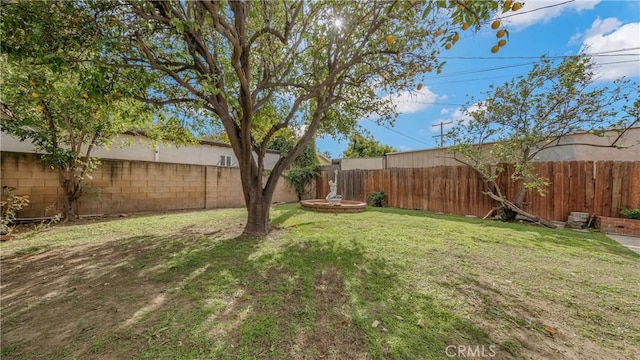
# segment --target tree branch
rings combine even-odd
[[[152,99],[136,96],[134,96],[134,99],[149,104],[159,107],[166,105],[171,105],[185,103],[195,103],[203,100],[201,100],[190,98],[176,98],[163,100],[157,99]]]
[[[274,36],[284,44],[286,45],[286,40],[284,36],[278,31],[277,30],[270,27],[266,27],[261,29],[252,35],[248,41],[248,46],[251,46],[260,37],[267,34],[270,34]]]

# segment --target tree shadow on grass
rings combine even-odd
[[[198,244],[201,239],[188,236],[157,237],[151,236],[134,236],[90,246],[75,246],[2,257],[2,336],[3,358],[48,358],[52,359],[98,357],[99,349],[105,347],[104,342],[114,341],[116,358],[127,358],[146,342],[143,328],[131,326],[154,311],[170,304],[170,287],[158,277],[170,261],[173,255]],[[115,341],[120,338],[125,338],[131,341]]]
[[[275,218],[271,220],[271,224],[278,226],[282,225],[282,224],[295,215],[304,212],[299,206],[295,207],[292,207],[285,210],[285,208],[280,208],[276,207],[271,210],[277,210],[282,212]]]
[[[237,358],[445,358],[444,346],[462,341],[488,343],[486,335],[430,296],[416,292],[399,279],[393,265],[381,259],[366,256],[362,245],[290,240],[270,252],[261,253],[260,249],[279,239],[224,236],[214,232],[212,236],[137,236],[95,245],[3,258],[2,317],[3,358],[146,358],[150,359]]]
[[[293,241],[276,251],[255,257],[255,253],[265,240],[241,237],[223,241],[211,247],[191,251],[176,259],[172,268],[184,275],[198,271],[206,261],[207,267],[198,280],[184,285],[184,292],[199,304],[212,304],[206,317],[191,336],[200,336],[203,343],[214,349],[210,355],[219,358],[389,358],[447,358],[444,350],[447,344],[469,341],[488,343],[486,335],[470,323],[447,309],[432,297],[415,291],[401,281],[392,265],[380,258],[367,257],[362,246],[354,242],[347,246],[331,241]],[[170,356],[170,348],[156,348],[152,357],[162,358]]]

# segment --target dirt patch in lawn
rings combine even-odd
[[[144,318],[174,305],[170,287],[165,283],[151,280],[160,270],[159,264],[166,260],[166,252],[159,250],[163,243],[141,238],[131,238],[126,240],[112,241],[100,245],[51,250],[46,252],[7,256],[2,259],[2,327],[1,331],[3,359],[22,358],[80,358],[89,356],[93,358],[111,358],[107,353],[92,354],[104,345],[105,340],[121,337],[134,338],[126,344],[130,349],[117,349],[119,358],[129,358],[147,345],[146,340],[141,334],[145,329],[135,327]],[[167,252],[178,251],[177,247]]]
[[[340,271],[334,268],[322,270],[316,277],[314,287],[314,293],[316,320],[316,325],[312,340],[316,345],[319,357],[325,359],[366,359],[367,355],[365,339],[361,331],[355,328],[352,322],[351,313],[348,302],[348,296],[344,288],[344,280]]]
[[[352,321],[349,300],[341,270],[333,266],[315,268],[270,266],[262,271],[246,260],[257,242],[250,239],[239,239],[205,229],[184,228],[178,232],[183,235],[163,238],[141,236],[105,242],[98,245],[83,245],[10,255],[2,258],[1,316],[2,359],[129,358],[160,358],[243,357],[271,358],[275,357],[301,359],[368,359],[365,335]],[[233,284],[220,290],[211,290],[222,285],[229,279]],[[272,317],[276,328],[271,337],[269,323]]]
[[[233,357],[244,357],[266,359],[276,358],[299,359],[368,359],[367,345],[363,332],[352,321],[348,295],[345,288],[343,275],[338,268],[328,266],[305,274],[293,274],[286,270],[278,267],[267,270],[260,281],[268,281],[270,285],[246,291],[240,302],[230,314],[226,312],[221,319],[221,323],[228,322],[229,317],[238,318],[240,310],[244,308],[263,309],[260,315],[255,314],[245,322],[245,327],[236,326],[234,332],[227,338],[227,342],[235,345],[238,350],[233,352]],[[252,338],[249,353],[246,352],[247,338]],[[311,274],[309,284],[302,279]]]

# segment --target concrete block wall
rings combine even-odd
[[[79,214],[105,214],[121,212],[160,211],[204,208],[204,167],[195,165],[113,160],[103,160],[99,168],[94,171],[86,183],[86,193],[79,203]]]
[[[235,168],[206,166],[206,208],[223,208],[244,207],[244,197],[240,178],[239,169]],[[278,182],[276,188],[273,198],[273,202],[297,202],[297,197],[295,192],[282,177]],[[263,181],[266,182],[266,176]]]
[[[10,153],[2,152],[0,158],[0,186],[14,188],[13,193],[17,195],[29,197],[30,205],[19,213],[19,217],[36,217],[51,216],[59,213],[62,207],[61,197],[63,193],[59,180],[58,173],[45,165],[40,160],[38,155],[21,153]],[[50,207],[49,211],[45,210]]]
[[[86,181],[85,193],[79,202],[79,215],[109,214],[190,209],[244,207],[244,201],[238,168],[230,168],[199,165],[119,160],[103,160],[99,166]],[[0,183],[15,188],[15,195],[27,195],[30,199],[30,206],[19,213],[19,217],[37,217],[53,215],[61,211],[64,197],[59,184],[57,171],[42,164],[37,154],[1,152]],[[297,200],[295,192],[289,188],[285,180],[280,180],[274,197],[273,202],[291,202]],[[48,213],[44,210],[50,206],[54,206]]]
[[[298,198],[294,190],[288,183],[285,179],[281,177],[277,183],[272,202],[283,202],[288,203],[293,202],[297,202]],[[303,198],[307,199],[311,194],[315,195],[315,187]],[[266,184],[266,176],[264,180]]]
[[[216,167],[210,166],[207,169],[207,208],[225,208],[240,207],[244,206],[244,198],[242,190],[242,185],[240,180],[239,169],[235,168]]]

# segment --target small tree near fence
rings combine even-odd
[[[31,140],[42,157],[44,163],[58,171],[60,184],[64,192],[63,216],[69,221],[77,218],[77,202],[83,193],[83,183],[99,162],[92,155],[96,147],[107,145],[115,135],[131,129],[139,129],[145,119],[143,107],[131,98],[136,91],[144,93],[146,89],[135,86],[147,78],[143,69],[115,69],[105,64],[104,49],[109,46],[109,39],[104,36],[95,20],[98,16],[79,3],[69,2],[56,2],[47,4],[24,2],[16,2],[3,5],[0,11],[3,20],[0,31],[3,42],[1,49],[1,71],[0,82],[2,102],[9,110],[10,115],[2,117],[2,131],[24,140]]]
[[[513,220],[517,214],[553,228],[553,224],[523,209],[525,195],[528,189],[533,189],[544,195],[549,184],[549,180],[537,174],[531,164],[542,151],[557,147],[581,145],[612,147],[620,147],[623,136],[626,131],[640,122],[638,115],[639,105],[637,91],[630,82],[620,79],[607,86],[595,83],[597,79],[593,61],[589,57],[580,55],[566,58],[558,63],[545,57],[535,64],[529,74],[512,80],[487,92],[485,100],[470,102],[466,109],[469,119],[461,122],[446,135],[455,145],[450,148],[457,160],[475,169],[482,177],[486,185],[485,194],[497,202],[506,219]],[[584,132],[602,137],[608,129],[616,129],[616,135],[608,139],[606,144],[598,145],[594,143],[578,144],[562,140],[568,135],[578,132]],[[511,179],[518,182],[518,190],[513,198],[507,198],[496,181],[499,174],[505,170],[504,164],[511,164],[514,168]]]

